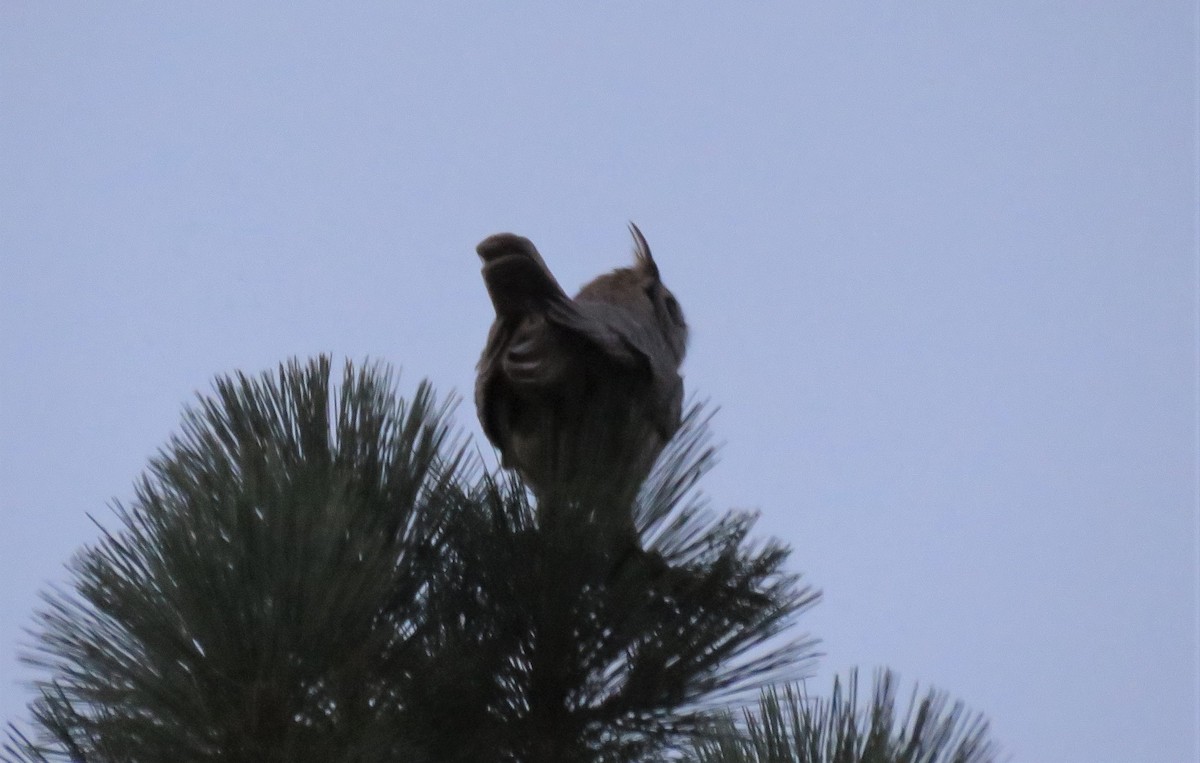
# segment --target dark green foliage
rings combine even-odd
[[[393,397],[391,376],[377,367],[346,368],[340,389],[332,390],[324,358],[305,365],[290,363],[272,377],[220,379],[215,394],[185,416],[183,431],[153,460],[129,507],[116,507],[121,527],[75,557],[72,588],[46,594],[29,660],[41,669],[31,740],[12,728],[6,752],[17,760],[124,761],[555,761],[646,758],[708,725],[717,703],[764,682],[798,677],[811,656],[811,640],[786,638],[785,630],[818,595],[781,570],[785,548],[745,542],[753,518],[745,514],[711,515],[688,496],[713,457],[695,410],[640,493],[633,511],[642,543],[600,542],[594,519],[613,509],[578,497],[560,505],[531,506],[522,487],[464,466],[463,452],[425,384],[409,403]]]
[[[686,499],[694,482],[712,461],[701,421],[695,408],[638,499],[634,515],[647,547],[596,543],[603,534],[590,519],[601,511],[583,501],[533,507],[518,484],[485,481],[462,501],[463,530],[445,535],[446,594],[430,604],[442,626],[419,652],[435,658],[426,672],[449,707],[431,696],[419,705],[446,739],[437,749],[450,760],[595,761],[603,755],[633,761],[695,731],[716,703],[732,694],[805,668],[813,642],[793,639],[759,650],[818,597],[780,569],[787,551],[775,543],[753,549],[744,543],[752,518],[744,513],[713,516]],[[435,660],[470,653],[470,661],[445,667]],[[464,735],[474,746],[462,747]]]
[[[988,725],[982,716],[969,714],[960,702],[947,707],[946,695],[933,689],[919,699],[915,687],[902,717],[897,714],[894,676],[889,670],[877,674],[870,706],[861,707],[858,702],[858,673],[852,672],[845,684],[835,678],[831,699],[809,697],[802,687],[764,690],[757,709],[745,711],[743,727],[736,726],[732,717],[727,717],[716,736],[697,745],[694,763],[988,763],[997,759],[997,746],[987,738]]]
[[[322,359],[304,367],[292,362],[274,378],[218,380],[215,394],[186,414],[182,432],[153,460],[131,507],[116,507],[122,528],[79,554],[72,564],[76,589],[47,595],[32,661],[50,675],[34,708],[35,720],[51,735],[45,750],[73,750],[70,760],[220,760],[224,761],[377,760],[382,752],[400,750],[391,684],[379,661],[409,635],[395,623],[415,623],[420,619],[420,592],[428,586],[430,546],[439,529],[432,508],[459,461],[429,387],[422,385],[410,404],[394,400],[388,373],[347,368],[339,394],[330,389],[328,360]]]

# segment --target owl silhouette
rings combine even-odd
[[[602,495],[610,505],[627,505],[681,422],[683,384],[680,369],[686,351],[688,328],[677,300],[662,282],[660,271],[640,230],[630,223],[634,244],[634,264],[596,277],[571,298],[563,290],[530,240],[507,232],[490,236],[477,246],[483,278],[496,312],[478,367],[475,400],[483,431],[500,453],[502,466],[516,470],[539,498]],[[620,523],[632,527],[632,518],[624,515]]]

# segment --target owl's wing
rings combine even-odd
[[[682,419],[682,412],[684,392],[682,378],[677,371],[673,371],[667,378],[656,378],[655,389],[657,404],[655,408],[655,425],[664,443],[671,439],[680,427]]]
[[[497,320],[492,324],[487,341],[477,367],[477,375],[475,389],[475,400],[478,417],[484,433],[493,445],[503,450],[504,433],[509,429],[509,416],[508,401],[501,398],[496,388],[500,381],[501,359],[512,329],[507,321]]]
[[[646,365],[650,359],[644,348],[639,346],[633,336],[638,330],[633,321],[620,309],[606,303],[586,301],[563,300],[551,303],[546,311],[547,320],[583,339],[600,350],[610,359],[621,366],[634,367]]]
[[[517,318],[497,318],[493,324],[478,364],[475,391],[476,408],[485,433],[491,441],[503,450],[511,436],[518,410],[529,410],[523,402],[553,393],[557,385],[567,382],[578,360],[570,348],[561,342],[562,327],[550,323],[542,313],[533,313]]]
[[[576,300],[552,304],[547,314],[551,321],[578,335],[602,351],[606,356],[619,365],[631,369],[641,369],[651,377],[655,425],[665,441],[671,437],[678,428],[681,417],[683,389],[678,367],[669,348],[659,332],[639,321],[627,311],[616,305],[598,300]]]

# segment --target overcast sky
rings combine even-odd
[[[825,643],[817,688],[851,666],[892,666],[905,681],[938,686],[987,715],[1013,760],[1063,763],[1197,760],[1197,387],[1196,4],[1147,2],[525,3],[0,3],[0,720],[22,717],[29,674],[16,660],[38,596],[76,549],[98,537],[87,513],[112,525],[108,502],[128,499],[146,461],[177,427],[182,408],[219,373],[264,371],[295,355],[383,359],[403,367],[403,391],[427,375],[443,393],[468,393],[491,314],[473,245],[504,229],[530,236],[568,290],[630,258],[626,220],[638,222],[693,328],[685,384],[722,407],[714,424],[724,457],[704,486],[715,505],[760,508],[760,529],[793,545],[792,566],[826,594],[804,625]],[[472,406],[462,405],[457,420],[481,439]]]

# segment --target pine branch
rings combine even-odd
[[[998,758],[998,748],[988,737],[988,724],[981,715],[969,713],[960,701],[948,706],[946,694],[932,689],[919,699],[915,686],[902,717],[897,714],[895,677],[889,670],[877,673],[870,705],[860,706],[858,699],[858,675],[853,670],[844,684],[836,678],[830,699],[810,697],[802,686],[764,690],[756,709],[746,709],[741,727],[729,715],[696,744],[693,763],[987,763]]]
[[[185,414],[183,429],[152,462],[131,506],[116,506],[120,529],[78,554],[71,565],[75,590],[47,593],[30,663],[50,674],[33,709],[47,759],[92,761],[231,760],[370,760],[401,747],[386,683],[376,669],[377,655],[398,636],[381,616],[387,603],[388,622],[419,620],[418,593],[429,578],[437,515],[422,508],[453,477],[462,460],[428,386],[422,384],[410,404],[393,398],[390,375],[374,367],[345,371],[339,393],[330,389],[328,359],[281,367],[276,377],[221,379],[212,396]]]

